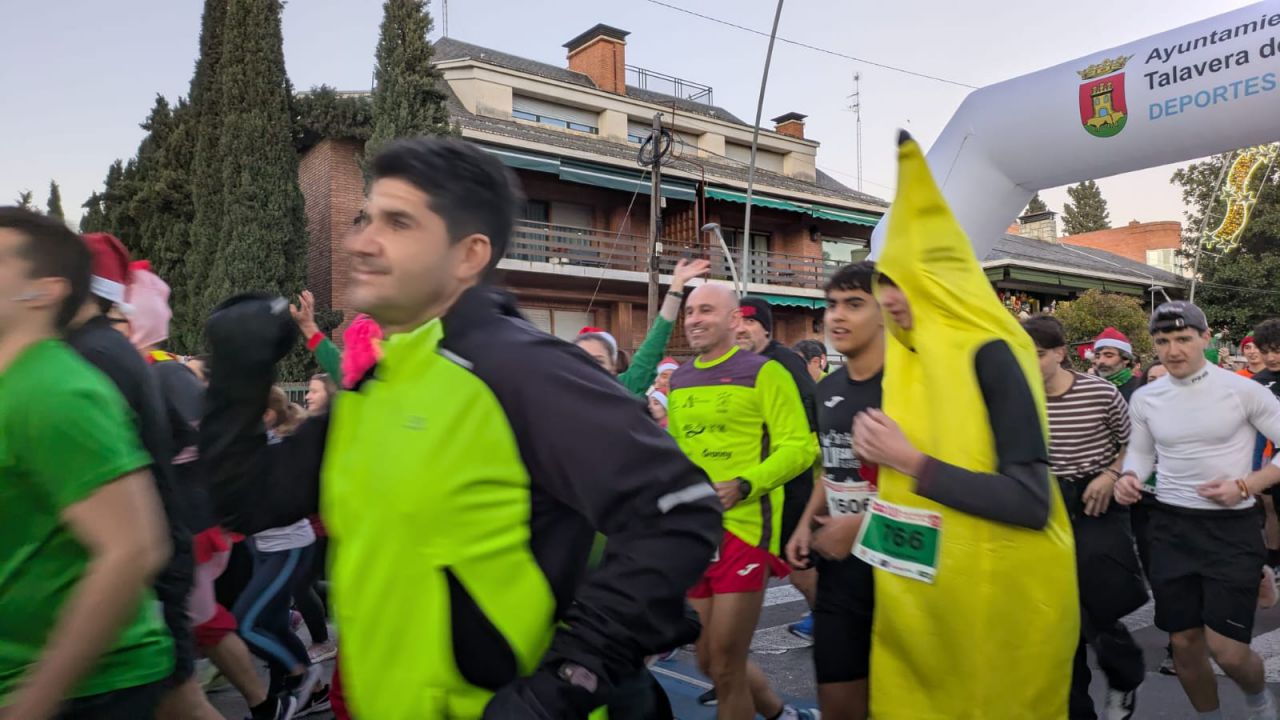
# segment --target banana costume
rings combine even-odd
[[[931,582],[876,569],[870,713],[877,720],[1037,720],[1066,717],[1072,660],[1079,636],[1078,602],[1071,526],[1056,484],[1052,482],[1049,524],[1039,532],[1002,524],[957,511],[915,494],[915,480],[882,465],[879,476],[880,499],[911,512],[934,513],[941,526],[934,540],[938,549]],[[892,279],[910,301],[914,328],[906,332],[886,318],[893,335],[887,344],[882,406],[916,448],[941,461],[970,471],[992,473],[997,467],[994,440],[983,395],[974,371],[975,352],[996,339],[1007,343],[1027,379],[1046,429],[1044,398],[1034,346],[1013,316],[998,302],[965,234],[943,200],[917,143],[903,132],[899,149],[899,185],[878,270]]]

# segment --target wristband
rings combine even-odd
[[[1114,479],[1119,480],[1121,476],[1121,474],[1113,468],[1109,467],[1104,467],[1101,472],[1105,474],[1110,474]]]
[[[1241,499],[1248,499],[1250,495],[1249,489],[1245,480],[1241,479],[1237,479],[1236,483],[1241,495]]]
[[[685,298],[685,293],[680,290],[669,290],[667,294],[668,296],[682,299]]]
[[[325,335],[321,331],[317,331],[309,337],[307,341],[307,346],[308,350],[314,352],[319,345],[326,339]]]

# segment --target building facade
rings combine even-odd
[[[542,329],[568,340],[587,325],[610,329],[625,351],[638,347],[646,332],[652,178],[649,171],[655,144],[661,157],[656,258],[663,292],[680,257],[709,257],[714,281],[735,282],[735,273],[745,276],[749,292],[766,297],[774,307],[775,337],[789,345],[806,338],[821,338],[822,287],[831,268],[866,256],[871,232],[888,205],[884,200],[849,189],[817,168],[819,142],[805,135],[805,116],[792,111],[779,116],[759,135],[749,239],[743,237],[753,127],[714,103],[712,87],[626,64],[627,31],[599,24],[566,43],[567,59],[562,67],[447,38],[435,42],[435,63],[444,78],[451,116],[461,135],[502,160],[520,178],[527,200],[511,246],[499,266],[499,281],[516,295],[526,316]],[[307,277],[320,307],[346,310],[347,266],[339,243],[360,208],[363,194],[362,144],[357,140],[330,136],[306,149],[298,167],[310,234]],[[1088,288],[1105,286],[1142,295],[1149,288],[1148,274],[1099,262],[1061,272],[1076,256],[1041,258],[1018,243],[1038,241],[1008,236],[985,261],[996,290],[1067,300]],[[671,353],[687,352],[682,331],[672,336]],[[650,140],[655,115],[660,114],[658,143]],[[719,226],[720,234],[702,231],[709,223]]]

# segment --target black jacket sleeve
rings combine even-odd
[[[1007,344],[1002,341],[993,341],[979,349],[975,356],[975,370],[988,412],[995,442],[998,464],[996,473],[973,472],[930,458],[917,481],[917,492],[935,501],[973,515],[1000,522],[1039,530],[1048,523],[1051,494],[1047,452],[1039,414],[1026,378]]]
[[[282,324],[265,299],[253,298],[237,302],[230,301],[213,312],[207,330],[211,354],[209,382],[200,430],[200,455],[216,515],[225,528],[246,534],[290,524],[318,512],[319,475],[328,423],[327,415],[306,420],[293,435],[276,445],[268,445],[263,419],[270,389],[275,380],[275,365],[292,344],[297,332]]]
[[[553,576],[580,576],[584,568],[555,568],[569,561],[582,564],[586,554],[574,554],[591,543],[591,528],[609,538],[602,563],[561,600],[561,624],[542,666],[551,669],[568,660],[588,668],[609,685],[643,667],[643,658],[689,641],[684,597],[706,568],[722,536],[721,506],[707,478],[648,415],[644,405],[570,344],[528,330],[519,339],[486,352],[481,342],[464,341],[457,353],[476,359],[474,371],[488,382],[507,413],[536,492],[532,525],[534,553]],[[576,518],[585,518],[587,534],[547,541]],[[484,343],[493,344],[497,335],[489,333]],[[560,510],[546,511],[548,502]]]
[[[816,407],[817,384],[813,380],[803,359],[799,354],[774,340],[773,344],[765,355],[776,360],[787,370],[794,380],[801,396],[802,401],[811,430],[816,432],[818,428],[817,412]]]

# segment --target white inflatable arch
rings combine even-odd
[[[926,156],[943,193],[982,259],[1036,191],[1280,140],[1280,0],[1269,0],[975,91],[966,98]],[[872,234],[872,257],[878,256],[889,214]]]

